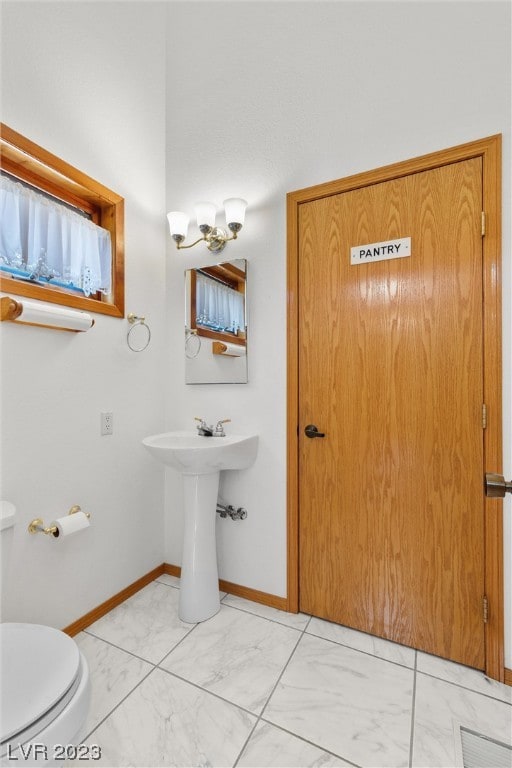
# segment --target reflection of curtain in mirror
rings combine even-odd
[[[243,294],[198,272],[196,284],[196,315],[198,323],[220,330],[225,330],[235,333],[239,330],[245,331],[244,300]]]
[[[110,232],[98,226],[88,218],[31,188],[1,175],[0,180],[0,266],[2,270],[25,276],[34,280],[43,279],[54,284],[69,286],[81,290],[86,296],[99,290],[107,294],[111,292],[111,270],[112,254]]]

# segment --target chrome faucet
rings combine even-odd
[[[199,417],[194,417],[196,421],[200,422],[198,426],[197,425],[198,434],[202,436],[206,436],[225,437],[226,435],[223,425],[231,421],[230,419],[219,420],[216,425],[214,430],[213,426],[208,425],[204,419]]]
[[[213,426],[209,426],[203,418],[198,417],[194,417],[196,421],[200,422],[198,426],[197,425],[198,434],[202,436],[213,436]]]
[[[213,436],[218,437],[225,437],[226,435],[223,425],[224,423],[228,423],[232,420],[230,419],[226,419],[222,420],[219,420],[216,425],[215,429],[213,432]]]

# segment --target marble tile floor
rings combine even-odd
[[[182,623],[178,616],[179,579],[163,575],[74,638],[89,662],[92,681],[92,701],[84,744],[100,746],[102,758],[95,765],[151,767],[162,766],[237,766],[241,768],[331,766],[438,768],[462,766],[459,731],[461,725],[505,744],[512,743],[512,688],[490,680],[481,673],[402,646],[302,614],[289,614],[229,595],[221,595],[221,611],[208,621],[194,625]]]

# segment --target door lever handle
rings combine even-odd
[[[486,473],[485,478],[485,492],[487,497],[499,497],[504,498],[506,493],[512,493],[512,481],[507,482],[502,475],[491,473]]]
[[[314,425],[307,425],[304,430],[305,434],[308,438],[321,438],[325,437],[325,433],[319,432],[317,427]]]

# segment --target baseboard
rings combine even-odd
[[[165,563],[157,567],[122,590],[62,630],[70,636],[74,636],[102,617],[164,573],[178,577],[181,575],[181,567]],[[219,584],[219,589],[230,594],[284,611],[288,610],[287,598],[281,597],[220,579]],[[512,687],[512,669],[504,668],[504,683]]]
[[[161,575],[165,573],[179,578],[181,574],[181,568],[175,565],[163,563],[86,614],[62,630],[67,634],[73,636],[77,634],[105,615]],[[288,611],[288,602],[286,598],[239,585],[220,579],[219,584],[219,589],[230,594],[284,611]],[[504,683],[512,687],[512,669],[504,668]]]
[[[133,595],[161,575],[165,573],[179,577],[181,573],[181,567],[164,563],[157,567],[147,574],[131,584],[62,630],[71,637],[82,631]],[[224,592],[281,610],[287,610],[287,599],[257,590],[219,579],[219,589]]]
[[[105,615],[151,582],[156,578],[164,573],[164,563],[153,570],[113,596],[62,630],[68,635],[73,636],[77,634]]]
[[[287,598],[277,596],[272,594],[257,590],[220,579],[219,582],[219,589],[230,594],[284,611],[288,610],[288,603]],[[163,564],[164,572],[170,575],[179,577],[181,573],[181,567],[170,564]]]

